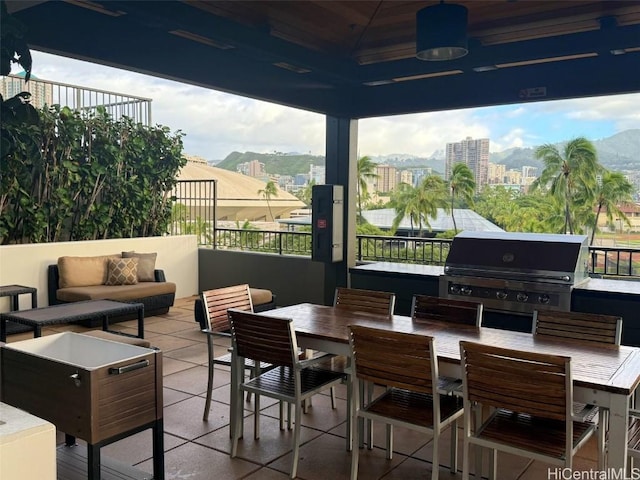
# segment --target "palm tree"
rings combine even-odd
[[[456,197],[460,197],[471,206],[473,205],[473,196],[475,192],[476,184],[473,173],[467,165],[463,163],[456,163],[453,166],[449,180],[450,200],[451,214],[455,233],[458,233],[454,212],[454,201]]]
[[[613,223],[613,213],[630,225],[630,221],[617,205],[621,203],[632,201],[633,186],[625,177],[622,173],[616,172],[605,171],[602,177],[602,182],[596,187],[596,198],[597,210],[594,221],[590,244],[593,245],[598,223],[599,216],[603,207],[605,208],[607,219]]]
[[[422,214],[420,211],[418,199],[418,192],[416,188],[406,183],[402,183],[392,192],[390,204],[396,212],[392,225],[392,231],[396,231],[403,219],[409,217],[411,228],[410,235],[414,237],[414,224],[419,223],[421,229],[421,222]]]
[[[376,171],[376,165],[369,156],[363,156],[358,159],[357,166],[357,188],[358,210],[358,221],[360,222],[362,218],[362,205],[364,201],[368,200],[369,197],[367,185],[367,181],[378,178]]]
[[[396,230],[403,219],[409,217],[411,224],[411,234],[413,237],[413,226],[417,222],[419,230],[418,235],[422,236],[422,228],[424,223],[431,230],[429,218],[436,219],[438,212],[438,208],[446,208],[447,199],[446,186],[443,180],[439,176],[431,175],[424,179],[422,183],[416,188],[404,183],[395,191],[391,202],[396,211],[396,215],[392,225],[392,229]]]
[[[596,150],[592,143],[584,137],[578,137],[568,142],[561,151],[555,145],[545,144],[537,148],[535,152],[535,158],[543,160],[544,168],[540,176],[532,185],[533,189],[550,184],[549,191],[552,195],[563,199],[565,212],[565,232],[574,233],[574,224],[571,212],[575,199],[576,193],[580,193],[582,202],[593,202],[596,183],[596,175],[602,168],[598,163]]]
[[[258,190],[258,194],[263,196],[262,197],[266,200],[268,208],[272,221],[274,221],[274,217],[271,210],[270,203],[270,199],[273,197],[277,197],[278,193],[277,188],[275,184],[271,179],[266,184],[264,189]]]

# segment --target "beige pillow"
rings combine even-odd
[[[101,285],[106,283],[108,272],[108,260],[111,258],[120,258],[120,255],[114,255],[92,256],[87,257],[69,256],[63,256],[58,259],[59,279],[59,288],[78,287]]]
[[[122,252],[122,258],[138,258],[138,282],[155,282],[155,266],[157,253],[138,253],[131,251],[127,252]]]
[[[122,258],[120,259],[108,259],[108,276],[105,285],[132,285],[138,283],[137,275],[138,263],[138,258]]]

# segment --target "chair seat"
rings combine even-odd
[[[505,439],[508,439],[508,445],[540,454],[560,459],[564,458],[565,444],[565,421],[540,418],[525,414],[515,413],[508,410],[501,409],[494,412],[483,425],[477,438],[493,441],[497,443],[506,444]],[[575,449],[595,428],[595,424],[587,422],[581,422],[573,421],[573,445]]]
[[[386,418],[409,424],[416,425],[426,428],[432,429],[434,425],[433,410],[433,397],[427,394],[409,391],[396,388],[391,388],[369,405],[362,410],[369,414],[379,415]],[[457,413],[462,411],[462,403],[458,397],[440,395],[440,401],[441,419],[444,421]]]
[[[295,398],[295,386],[293,369],[289,367],[278,366],[243,384],[242,389],[264,395],[269,395],[285,401],[293,402]],[[332,383],[339,384],[343,378],[343,374],[339,372],[335,372],[315,367],[301,369],[301,393],[303,397],[314,393],[321,390],[326,386]]]

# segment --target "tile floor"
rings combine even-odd
[[[261,439],[253,440],[252,404],[247,403],[244,439],[239,443],[238,458],[230,459],[229,416],[230,373],[225,367],[216,368],[213,398],[209,421],[202,420],[205,398],[207,371],[207,355],[206,340],[193,319],[193,297],[177,300],[174,307],[165,315],[147,318],[145,322],[145,337],[163,351],[164,385],[165,470],[167,479],[209,480],[214,479],[280,480],[288,478],[291,458],[291,432],[278,430],[278,405],[262,397]],[[303,417],[302,442],[298,478],[308,480],[349,479],[351,456],[345,449],[345,391],[343,387],[338,393],[337,410],[331,410],[329,397],[324,395],[314,396],[312,408]],[[384,448],[384,426],[374,428],[374,437],[381,444],[372,450],[360,450],[359,478],[368,480],[431,479],[431,440],[411,431],[396,428],[394,432],[394,452],[392,460],[386,460]],[[141,470],[151,472],[151,431],[147,430],[102,448],[102,455],[133,465]],[[498,461],[498,480],[539,480],[548,478],[547,465],[513,456],[500,454]],[[596,451],[594,442],[590,442],[579,453],[574,469],[584,471],[596,468]],[[440,457],[440,479],[462,479],[461,473],[451,474],[449,468],[448,439],[444,439]],[[45,329],[44,335],[66,331],[82,331],[87,329],[76,324]],[[113,328],[136,334],[136,321],[116,323]],[[8,342],[31,338],[31,333],[9,335]],[[220,354],[225,352],[229,340],[222,338],[216,342]],[[462,456],[460,447],[459,469]]]

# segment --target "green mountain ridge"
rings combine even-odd
[[[291,175],[302,174],[308,174],[311,164],[320,166],[325,164],[324,156],[304,154],[287,154],[279,152],[268,153],[244,152],[234,151],[215,166],[236,172],[238,164],[255,160],[265,163],[265,171],[269,174]],[[635,170],[640,171],[640,129],[629,129],[606,138],[592,141],[597,150],[600,163],[607,168],[614,171],[629,170]],[[536,147],[513,148],[498,152],[491,153],[489,160],[494,163],[504,164],[509,169],[519,169],[525,165],[541,168],[543,163],[535,159],[534,154]],[[386,158],[393,156],[371,157],[401,169],[412,168],[429,167],[438,172],[444,172],[444,158],[424,158],[403,154],[397,154],[395,159]],[[563,142],[555,144],[561,147]]]
[[[312,164],[320,166],[325,164],[325,157],[306,154],[286,154],[278,152],[264,154],[252,152],[240,152],[234,151],[228,155],[225,159],[218,163],[216,167],[233,171],[237,171],[237,166],[242,163],[249,162],[253,160],[257,160],[265,164],[265,173],[272,174],[289,175],[293,176],[297,174],[308,173]]]

